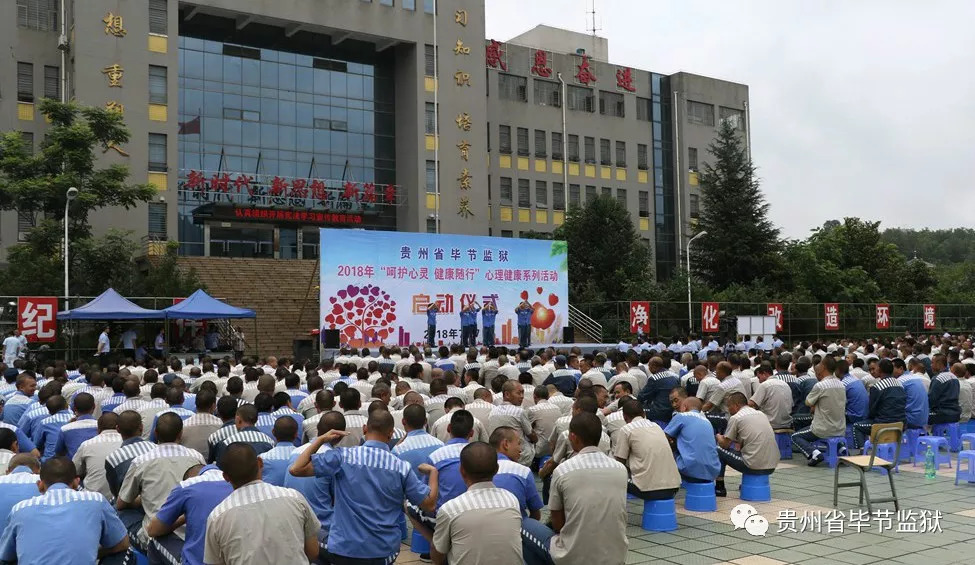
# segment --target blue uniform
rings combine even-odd
[[[334,498],[333,491],[333,477],[296,477],[286,472],[284,478],[284,487],[296,490],[304,496],[321,524],[322,538],[327,539],[334,511],[333,502]],[[310,443],[301,448],[293,448],[288,461],[289,467],[294,464],[303,449],[310,448]],[[323,453],[332,447],[324,444],[317,453]]]
[[[421,474],[418,470],[419,465],[427,463],[430,455],[435,451],[444,445],[442,441],[423,430],[414,430],[407,433],[405,439],[392,448],[392,453],[401,459],[409,463],[417,479],[423,480]]]
[[[519,343],[520,347],[525,348],[530,345],[530,325],[533,312],[533,308],[524,307],[515,310],[517,321],[519,336]]]
[[[32,437],[38,423],[42,420],[50,415],[45,405],[35,404],[31,408],[24,412],[16,423],[16,426],[25,433],[28,437]]]
[[[848,426],[866,418],[868,414],[869,397],[866,388],[862,382],[858,379],[848,374],[841,380],[846,390],[846,409],[845,413]]]
[[[16,425],[23,414],[37,402],[34,399],[25,395],[20,390],[15,390],[7,399],[4,406],[2,417],[2,421],[12,425]]]
[[[82,443],[98,435],[97,425],[97,421],[91,414],[85,414],[77,417],[76,421],[67,423],[60,428],[55,444],[54,452],[59,455],[63,454],[72,459]]]
[[[101,404],[102,412],[111,412],[123,402],[127,399],[123,393],[116,393],[108,399]]]
[[[20,453],[28,453],[34,450],[36,446],[32,440],[22,430],[15,426],[6,423],[0,422],[0,428],[6,428],[15,432],[17,439]]]
[[[429,488],[418,480],[408,464],[393,455],[385,443],[369,440],[359,447],[330,449],[311,457],[315,476],[334,480],[335,511],[327,545],[329,553],[346,557],[364,559],[386,559],[399,553],[401,539],[400,520],[404,498],[415,505],[421,504],[430,493]]]
[[[61,427],[68,423],[73,416],[71,412],[67,410],[63,410],[42,420],[32,439],[37,448],[41,453],[41,460],[42,462],[55,456],[56,443]]]
[[[923,383],[920,378],[909,376],[906,373],[898,378],[903,386],[906,395],[905,414],[905,428],[923,428],[928,424],[929,408],[928,395]]]
[[[433,310],[427,310],[426,314],[427,318],[427,322],[428,326],[436,326],[436,320],[437,312]]]
[[[467,487],[460,474],[460,452],[468,443],[467,439],[453,438],[446,442],[445,446],[434,451],[429,457],[427,462],[438,469],[438,476],[439,494],[436,509],[438,510],[445,503],[467,491]]]
[[[482,324],[485,328],[494,326],[497,314],[497,310],[482,310],[481,314],[482,318]]]
[[[186,479],[173,488],[165,502],[156,514],[156,518],[166,525],[171,525],[182,515],[186,515],[186,533],[182,553],[182,563],[188,565],[203,565],[205,535],[207,519],[211,511],[233,491],[233,487],[223,479],[222,472],[218,470],[206,470],[198,476]]]
[[[664,431],[667,436],[676,439],[678,451],[676,458],[677,467],[681,475],[701,480],[712,481],[718,476],[721,466],[717,453],[717,447],[713,427],[709,420],[697,410],[674,414]]]
[[[37,483],[40,479],[39,475],[33,473],[28,467],[21,466],[16,468],[8,475],[0,476],[0,531],[6,528],[11,509],[18,503],[39,495],[40,493],[37,487]]]
[[[273,448],[274,444],[273,438],[266,434],[261,432],[257,427],[250,426],[242,429],[232,434],[215,446],[213,462],[218,463],[224,451],[233,443],[241,442],[250,445],[255,451],[259,455]]]
[[[180,406],[172,406],[156,414],[151,425],[149,440],[155,442],[156,438],[155,430],[159,417],[167,413],[176,413],[184,422],[195,413]]]
[[[662,372],[651,375],[643,389],[639,392],[637,400],[643,404],[649,411],[647,417],[651,420],[668,422],[673,412],[669,398],[670,391],[680,385],[679,377],[670,372]]]
[[[492,482],[496,487],[504,489],[512,493],[518,500],[521,513],[523,517],[528,517],[530,511],[541,510],[543,502],[538,492],[531,470],[527,467],[511,460],[503,454],[498,453],[498,460],[499,469]]]
[[[260,458],[263,462],[262,476],[261,480],[267,483],[277,486],[284,486],[284,479],[288,472],[290,455],[294,451],[295,447],[292,443],[278,443],[275,447],[268,451],[259,455]]]
[[[0,559],[25,564],[90,565],[97,562],[99,547],[113,547],[125,539],[127,532],[118,516],[104,496],[96,492],[74,491],[61,482],[50,486],[46,493],[15,505],[9,516],[9,522],[0,541]],[[53,526],[58,533],[57,543],[53,543],[50,533]]]

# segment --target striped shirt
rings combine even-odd
[[[83,442],[75,453],[73,459],[79,476],[83,477],[83,485],[86,490],[100,492],[108,499],[112,498],[113,494],[106,477],[106,462],[108,457],[122,445],[122,437],[116,430],[105,430],[98,435]]]
[[[434,533],[433,544],[437,551],[447,556],[448,562],[468,565],[491,565],[495,563],[522,563],[521,514],[517,498],[505,489],[495,487],[490,481],[472,484],[469,490],[443,505],[437,516],[437,525]]]

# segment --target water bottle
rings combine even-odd
[[[936,478],[935,454],[930,445],[927,446],[927,451],[925,455],[925,479],[932,479]]]

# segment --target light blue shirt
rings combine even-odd
[[[41,476],[33,473],[28,467],[20,466],[7,475],[0,477],[0,532],[7,527],[10,510],[18,503],[41,494],[36,486]]]
[[[498,453],[499,470],[493,479],[494,486],[507,490],[518,499],[521,512],[523,517],[527,517],[530,511],[541,510],[543,502],[539,494],[532,474],[529,468],[512,461],[506,455]]]
[[[172,413],[176,414],[184,421],[194,415],[195,413],[180,406],[172,406],[156,414],[151,425],[150,436],[150,441],[156,442],[156,436],[155,431],[159,417],[167,413]]]
[[[114,509],[100,492],[74,491],[61,482],[50,486],[45,494],[21,502],[14,506],[10,514],[8,523],[0,540],[0,559],[25,564],[89,565],[97,562],[99,547],[111,548],[120,543],[127,535],[126,530]],[[51,531],[58,532],[57,543],[52,543]]]
[[[284,476],[284,487],[296,490],[304,496],[321,524],[321,530],[326,533],[330,530],[334,510],[333,505],[333,497],[332,477],[296,477],[286,472]],[[288,467],[294,464],[301,452],[302,448],[293,448],[288,461]],[[324,444],[317,453],[323,453],[332,447]],[[311,447],[307,444],[305,448]]]
[[[419,465],[427,463],[430,455],[435,451],[444,445],[442,441],[423,430],[414,430],[407,433],[405,439],[392,448],[392,453],[409,464],[417,478],[422,481],[423,478],[418,470]]]
[[[869,396],[863,382],[849,374],[848,374],[841,380],[846,390],[846,417],[848,425],[867,418],[869,405]]]
[[[182,553],[182,563],[186,565],[203,565],[206,526],[208,517],[212,510],[233,492],[233,487],[223,479],[221,470],[205,470],[199,476],[186,479],[175,486],[155,516],[164,524],[171,525],[182,515],[186,515],[186,533]]]
[[[91,414],[85,414],[77,417],[76,421],[63,425],[58,432],[54,450],[55,454],[64,454],[72,460],[80,445],[85,441],[94,437],[98,434],[97,425],[97,421]]]
[[[329,536],[327,549],[331,554],[360,559],[385,559],[400,551],[401,533],[399,524],[404,498],[417,506],[430,494],[429,487],[418,480],[408,464],[393,455],[385,443],[369,440],[359,447],[330,449],[312,456],[311,460],[316,477],[333,479],[335,499],[333,523]]]
[[[35,405],[37,401],[32,398],[28,397],[19,390],[15,390],[5,401],[2,417],[3,422],[14,425],[18,423],[22,415]]]
[[[292,443],[283,443],[279,442],[275,447],[259,456],[263,462],[262,477],[262,481],[277,486],[284,486],[285,475],[288,473],[290,455],[294,451],[295,447]]]
[[[68,423],[73,416],[71,412],[65,409],[42,420],[40,424],[35,431],[34,437],[32,439],[37,448],[41,453],[41,460],[42,462],[55,456],[56,452],[56,444],[61,427]]]
[[[468,443],[467,439],[452,438],[442,447],[431,453],[427,462],[437,468],[438,474],[439,495],[436,508],[438,510],[445,503],[467,491],[467,486],[460,474],[460,452]]]
[[[703,480],[714,480],[720,471],[720,463],[717,453],[717,448],[713,426],[702,413],[696,410],[683,413],[675,413],[663,432],[668,436],[676,439],[678,450],[676,461],[680,473],[687,476]]]

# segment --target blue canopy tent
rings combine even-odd
[[[162,319],[166,317],[164,311],[146,309],[137,305],[123,297],[113,289],[110,288],[86,304],[77,308],[57,313],[58,320],[145,320]]]
[[[191,320],[226,319],[255,319],[254,331],[255,349],[258,349],[257,337],[256,312],[250,309],[235,307],[212,297],[203,290],[199,289],[182,301],[161,311],[168,320],[178,319]]]

